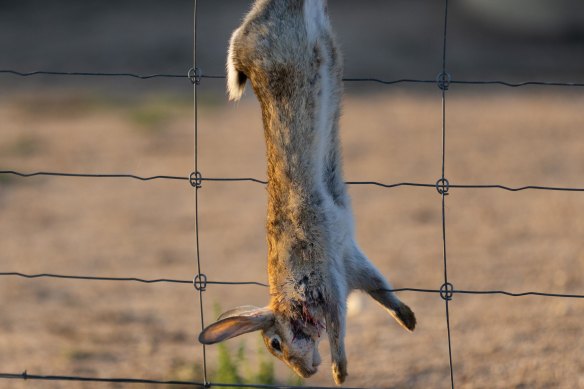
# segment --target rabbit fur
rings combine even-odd
[[[330,344],[333,378],[338,385],[347,377],[347,364],[344,343],[347,297],[351,290],[358,289],[365,291],[385,308],[405,329],[412,331],[416,324],[415,314],[390,291],[391,286],[363,253],[355,241],[351,206],[342,175],[341,153],[338,133],[342,90],[342,59],[329,23],[326,0],[257,0],[239,28],[234,31],[231,37],[227,63],[227,86],[230,100],[239,100],[249,79],[261,106],[267,153],[268,179],[268,203],[267,226],[269,286],[271,299],[268,306],[261,308],[246,306],[226,312],[214,323],[204,329],[199,338],[202,343],[210,344],[261,329],[267,349],[302,377],[314,375],[321,361],[317,346],[326,332]]]

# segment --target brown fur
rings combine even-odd
[[[268,270],[271,300],[267,308],[247,311],[219,321],[204,330],[201,336],[206,343],[239,335],[243,332],[262,329],[267,349],[305,378],[315,373],[319,362],[318,345],[324,328],[327,332],[333,361],[333,377],[339,385],[345,380],[347,373],[344,339],[347,294],[353,289],[365,290],[389,311],[405,329],[414,330],[416,320],[413,312],[388,290],[391,286],[361,252],[354,240],[353,224],[349,198],[343,181],[340,145],[338,133],[342,90],[342,61],[328,21],[325,0],[258,0],[242,24],[232,36],[228,60],[228,88],[233,100],[241,97],[246,79],[250,81],[261,105],[267,156],[268,178],[268,209],[267,218]],[[212,337],[205,335],[214,332],[215,325],[220,330]]]

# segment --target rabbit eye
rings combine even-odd
[[[281,352],[282,351],[281,346],[281,344],[278,338],[272,338],[270,342],[270,344],[271,348],[279,352]]]

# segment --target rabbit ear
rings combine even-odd
[[[267,328],[273,323],[274,317],[273,312],[267,308],[256,308],[249,311],[250,306],[245,306],[227,312],[221,317],[236,311],[241,308],[246,308],[244,315],[230,315],[215,322],[203,330],[199,336],[199,341],[203,344],[213,344],[247,333]]]
[[[239,35],[240,29],[236,29],[232,35],[228,51],[227,64],[226,66],[227,70],[227,87],[229,99],[233,101],[238,101],[243,94],[247,78],[246,74],[241,71],[238,67],[237,52],[237,40]]]
[[[261,310],[268,310],[268,308],[260,308],[255,306],[249,305],[243,305],[245,306],[240,306],[225,312],[220,315],[217,321],[236,316],[247,316],[261,314]]]

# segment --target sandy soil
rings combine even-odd
[[[144,182],[119,179],[23,178],[1,175],[0,180],[0,271],[104,276],[191,279],[195,271],[193,190],[187,182],[160,181]],[[8,278],[0,281],[0,365],[3,372],[151,378],[192,379],[189,365],[201,363],[201,347],[194,341],[200,329],[198,297],[191,285],[179,285]],[[0,169],[47,171],[188,175],[192,170],[192,108],[188,101],[146,97],[139,101],[112,101],[104,97],[55,95],[49,99],[32,96],[11,96],[0,101]],[[584,293],[584,216],[584,197],[581,193],[452,189],[446,201],[449,279],[459,289]],[[555,90],[478,90],[481,94],[454,87],[449,94],[446,175],[451,183],[584,186],[583,96]],[[583,301],[542,297],[456,296],[450,305],[455,380],[459,388],[584,388]],[[347,98],[341,127],[347,180],[434,183],[440,174],[440,93],[407,94],[395,89],[383,89],[384,95]],[[350,375],[346,385],[394,388],[449,388],[449,376],[444,304],[439,296],[405,292],[400,295],[415,310],[420,324],[414,335],[405,333],[370,299],[360,296],[361,310],[349,318],[347,341]],[[351,186],[358,238],[365,251],[396,287],[439,288],[443,278],[440,197],[433,188],[383,188],[368,186]],[[205,183],[200,192],[200,237],[202,269],[212,281],[265,281],[265,188],[257,183]],[[200,110],[200,170],[205,177],[265,177],[264,147],[258,106],[251,97],[236,105],[225,106],[203,101]],[[214,305],[265,304],[268,298],[265,288],[252,286],[232,287],[212,285],[204,294],[206,321],[213,319]],[[107,387],[91,384],[1,381],[0,388]],[[320,372],[305,385],[331,385],[327,350],[323,344],[324,362]],[[253,355],[259,336],[253,333],[228,343],[234,348],[244,341]],[[216,347],[208,348],[211,371],[216,361]],[[284,380],[290,375],[284,367],[277,371]]]

